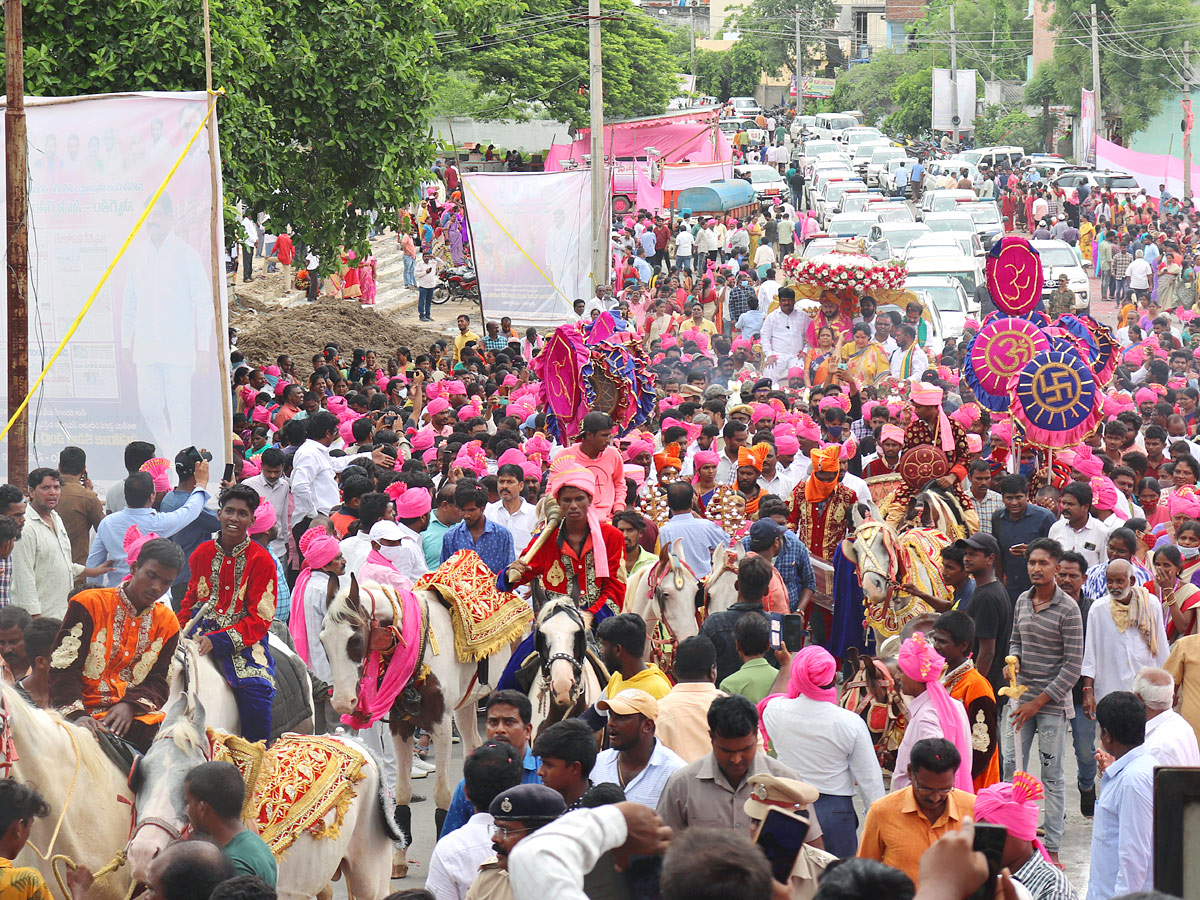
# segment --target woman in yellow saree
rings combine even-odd
[[[890,372],[889,362],[886,353],[880,344],[873,341],[870,326],[860,322],[852,328],[852,342],[842,347],[841,356],[846,365],[847,372],[861,385],[873,384],[879,376]]]

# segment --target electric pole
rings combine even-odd
[[[802,78],[802,54],[800,24],[800,12],[798,6],[794,14],[795,50],[795,66],[796,100],[795,104],[796,116],[800,115],[803,107]]]
[[[956,145],[959,141],[959,130],[958,126],[960,121],[958,106],[957,75],[957,56],[955,14],[954,4],[952,4],[949,11],[950,15],[950,76],[952,140]]]
[[[1191,128],[1186,119],[1183,136],[1183,198],[1186,202],[1192,197],[1191,182]],[[1190,42],[1185,40],[1183,47],[1183,76],[1182,91],[1186,118],[1191,118],[1191,85],[1192,75],[1190,51]]]
[[[24,105],[23,41],[23,17],[22,0],[5,0],[6,54],[6,83],[7,101],[4,118],[6,152],[7,325],[8,329],[8,418],[12,418],[24,400],[29,388],[27,281],[28,277],[27,186],[27,135]],[[28,410],[17,419],[8,433],[8,483],[19,486],[25,484],[28,464]]]
[[[1092,81],[1094,96],[1094,110],[1095,114],[1094,131],[1097,141],[1101,136],[1101,125],[1102,121],[1101,106],[1100,70],[1096,4],[1092,3],[1091,8],[1091,47]],[[1094,164],[1095,158],[1085,160],[1085,163]],[[1088,153],[1092,148],[1087,148]]]
[[[608,182],[604,154],[603,117],[603,90],[601,44],[601,13],[600,0],[589,0],[589,64],[590,74],[589,95],[590,117],[590,171],[592,235],[591,248],[591,265],[594,284],[607,286],[610,281],[608,204]]]

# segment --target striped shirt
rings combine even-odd
[[[1034,900],[1078,900],[1076,892],[1064,871],[1047,862],[1036,849],[1028,861],[1012,875],[1013,879],[1028,889]]]
[[[1051,698],[1043,710],[1061,712],[1069,718],[1073,715],[1072,688],[1080,676],[1084,646],[1082,620],[1078,605],[1057,586],[1051,604],[1035,613],[1032,597],[1033,587],[1017,598],[1009,652],[1020,659],[1019,683],[1030,687],[1023,702],[1034,699],[1043,691]]]
[[[998,492],[988,489],[983,499],[977,499],[972,492],[970,496],[979,517],[981,531],[992,535],[992,515],[1003,508],[1002,497]]]

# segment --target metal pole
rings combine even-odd
[[[1191,129],[1186,127],[1186,122],[1183,137],[1183,197],[1185,201],[1190,199],[1192,195],[1191,184]],[[1191,76],[1190,41],[1185,41],[1183,47],[1183,66],[1184,78],[1182,86],[1183,98],[1185,102],[1190,101],[1191,93]]]
[[[952,131],[951,138],[954,143],[959,142],[959,132],[957,122],[959,117],[957,85],[957,55],[955,17],[955,10],[952,4],[949,11],[950,15],[950,78]]]
[[[797,117],[801,114],[803,106],[802,79],[802,54],[800,24],[800,12],[798,6],[794,14],[795,52],[796,63],[795,68],[796,96],[795,108]]]
[[[590,115],[591,199],[592,229],[591,251],[592,277],[595,284],[608,286],[610,279],[609,247],[607,214],[608,202],[608,184],[604,153],[603,126],[603,75],[601,45],[601,13],[600,0],[588,0],[590,80],[589,91]]]
[[[1091,51],[1092,73],[1092,86],[1094,94],[1094,105],[1095,113],[1094,132],[1098,140],[1102,135],[1101,131],[1102,116],[1101,111],[1101,86],[1096,4],[1092,3],[1091,8]]]
[[[28,392],[29,382],[27,283],[28,279],[27,184],[27,136],[24,106],[23,35],[22,0],[5,0],[6,56],[6,86],[7,100],[4,119],[6,150],[6,203],[8,368],[7,386],[9,418],[14,415]],[[28,469],[28,409],[14,423],[8,435],[8,484],[24,486]]]

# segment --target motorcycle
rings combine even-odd
[[[432,299],[433,304],[442,304],[451,299],[469,300],[476,303],[480,302],[480,290],[478,277],[475,271],[469,266],[458,266],[445,269],[440,274],[441,284],[435,287]]]

